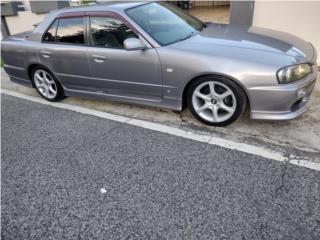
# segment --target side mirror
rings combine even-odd
[[[147,49],[147,46],[144,42],[137,38],[129,38],[124,41],[124,45],[125,49],[129,51],[136,50],[142,50]]]

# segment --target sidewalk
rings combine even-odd
[[[320,151],[320,85],[319,78],[316,87],[309,105],[309,109],[302,115],[296,119],[288,121],[264,121],[250,120],[248,111],[235,123],[225,128],[218,128],[205,126],[193,118],[188,110],[180,114],[167,110],[122,103],[106,101],[98,101],[72,97],[65,99],[64,102],[74,105],[81,106],[116,114],[139,119],[166,124],[167,125],[178,127],[191,132],[200,132],[214,136],[223,137],[227,139],[258,145],[271,145],[275,148],[296,148],[307,151]],[[1,88],[33,96],[40,97],[34,89],[28,88],[14,83],[10,81],[6,73],[2,69],[1,74]]]
[[[229,23],[229,6],[217,6],[215,7],[195,7],[189,10],[189,13],[195,16],[203,21],[207,22],[226,23],[226,24]]]

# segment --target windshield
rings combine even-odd
[[[205,24],[199,20],[176,7],[170,4],[164,3],[150,3],[126,10],[126,14],[133,20],[145,31],[154,39],[161,45],[168,45],[180,41],[184,40],[190,37],[198,31],[201,31]]]

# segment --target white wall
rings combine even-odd
[[[253,25],[256,26],[274,29],[291,33],[300,37],[305,40],[310,42],[316,47],[318,54],[318,65],[320,65],[320,1],[256,1],[254,7]]]
[[[211,1],[203,1],[196,0],[192,1],[192,6],[196,6],[194,7],[201,6],[213,6],[213,2]]]
[[[15,34],[21,32],[28,31],[26,30],[31,30],[35,27],[32,25],[41,22],[45,16],[45,14],[35,14],[30,11],[24,11],[22,12],[18,12],[18,15],[16,16],[12,16],[6,17],[6,21],[10,32],[10,34]]]

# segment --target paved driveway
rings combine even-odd
[[[2,131],[1,202],[1,230],[2,239],[10,240],[29,239],[86,239],[230,239],[234,240],[257,239],[320,240],[320,172],[232,150],[120,123],[2,95],[2,116],[1,127]]]

